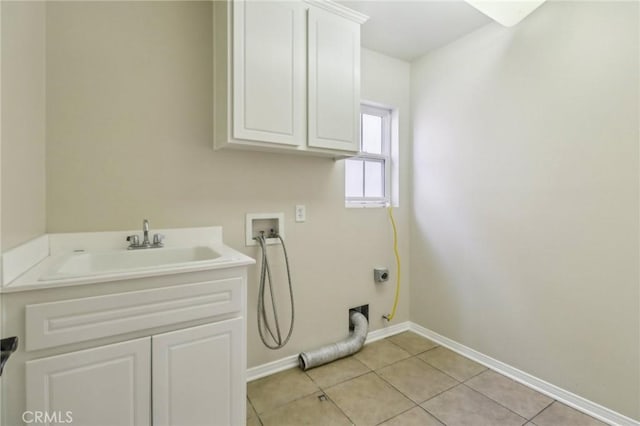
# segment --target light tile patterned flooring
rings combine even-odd
[[[305,372],[295,368],[248,383],[247,426],[353,425],[433,426],[452,425],[489,426],[529,425],[534,426],[580,426],[603,425],[601,422],[564,405],[411,332],[405,332],[367,345],[355,355]]]

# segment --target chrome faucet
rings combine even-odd
[[[149,222],[146,218],[143,221],[143,240],[140,244],[138,235],[130,235],[125,239],[130,243],[127,249],[132,250],[139,249],[156,248],[160,248],[164,246],[163,241],[165,235],[159,234],[154,234],[153,241],[152,243],[149,239]]]
[[[150,246],[149,235],[149,222],[146,218],[143,221],[143,240],[142,245],[146,246]]]

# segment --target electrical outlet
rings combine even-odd
[[[295,208],[295,218],[296,222],[305,222],[306,220],[306,209],[305,205],[296,205]]]

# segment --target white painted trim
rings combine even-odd
[[[360,24],[364,24],[365,22],[369,20],[369,16],[344,6],[334,1],[330,0],[304,0],[304,2],[310,5],[323,9],[336,15],[338,15]]]
[[[396,324],[383,328],[369,332],[366,339],[365,344],[368,344],[402,332],[410,330],[411,323],[408,321]]]
[[[274,374],[281,371],[296,367],[298,366],[298,354],[294,354],[274,361],[253,367],[247,369],[246,376],[248,382],[267,376]],[[407,321],[387,327],[369,332],[366,339],[365,344],[371,343],[378,340],[391,336],[410,329],[411,323]]]
[[[253,367],[247,369],[246,376],[248,382],[267,376],[277,373],[281,371],[296,367],[298,366],[298,354],[294,354],[277,360]]]
[[[231,277],[212,276],[208,281],[183,283],[179,285],[74,299],[25,305],[25,350],[31,351],[122,334],[221,315],[240,312],[242,307],[242,288],[243,277],[239,274]]]
[[[614,425],[625,426],[640,426],[640,422],[632,419],[543,380],[488,356],[426,328],[414,323],[410,323],[410,330],[433,341],[506,376],[537,391],[604,422]]]
[[[15,279],[30,269],[49,255],[49,238],[48,234],[44,234],[8,251],[2,255],[2,281],[3,285],[7,285]]]

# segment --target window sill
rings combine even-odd
[[[373,202],[363,202],[353,201],[349,202],[345,202],[345,207],[348,208],[384,208],[388,207],[389,203],[387,201]]]

